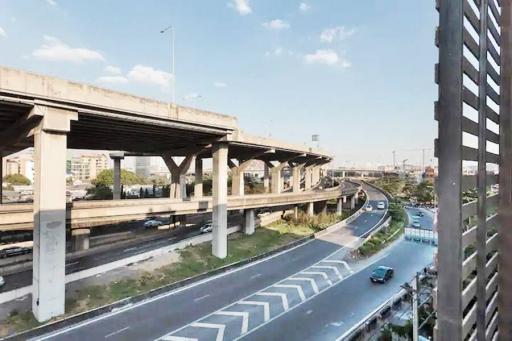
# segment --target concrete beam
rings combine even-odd
[[[214,256],[222,259],[227,256],[227,174],[228,152],[228,144],[220,142],[213,145],[213,151],[212,160],[213,166],[212,197],[212,232],[213,236],[212,245],[212,252]]]
[[[35,318],[41,322],[64,313],[65,305],[65,266],[66,232],[66,160],[67,134],[70,130],[70,120],[77,120],[77,113],[48,107],[37,107],[33,108],[44,116],[34,133],[34,158],[35,164],[34,203],[33,268],[33,280],[32,307]]]

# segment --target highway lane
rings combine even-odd
[[[422,208],[406,207],[406,211],[408,215],[409,219],[409,227],[413,227],[412,225],[413,221],[415,221],[419,222],[422,229],[426,229],[431,230],[433,226],[434,217],[434,213],[431,210]],[[418,214],[419,212],[423,213],[423,217],[419,217]]]
[[[177,290],[113,313],[107,314],[70,328],[48,335],[46,339],[57,340],[80,340],[103,339],[107,336],[111,339],[118,340],[153,340],[190,324],[197,320],[218,310],[227,305],[242,299],[308,268],[322,263],[324,259],[334,253],[342,257],[348,251],[343,246],[323,238],[314,240],[291,250],[240,269],[220,275],[194,285]],[[350,229],[363,233],[373,228],[378,221],[382,220],[385,211],[379,211],[370,213],[364,213],[350,224]],[[386,199],[381,193],[371,188],[367,188],[371,202],[377,202]],[[320,265],[316,272],[333,271]]]
[[[351,276],[300,306],[241,338],[243,340],[335,340],[342,335],[380,305],[400,290],[400,285],[411,279],[415,272],[430,264],[433,260],[433,247],[425,244],[418,244],[402,240],[385,253],[384,257],[378,259]],[[374,284],[369,281],[369,277],[374,268],[380,265],[389,266],[395,268],[395,277],[385,284]]]

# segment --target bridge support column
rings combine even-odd
[[[347,202],[347,196],[343,196],[342,199],[344,204],[345,203]]]
[[[32,308],[35,318],[41,322],[64,313],[65,307],[65,263],[66,241],[66,162],[67,134],[70,130],[70,121],[78,118],[77,113],[53,108],[36,106],[33,110],[35,114],[44,117],[34,131],[34,161],[35,165],[34,194],[33,268],[32,295]]]
[[[282,192],[283,188],[283,182],[284,180],[282,176],[282,172],[283,168],[287,166],[290,159],[286,160],[282,160],[278,162],[280,163],[273,165],[269,162],[268,161],[268,166],[271,167],[271,192],[275,194],[278,194]]]
[[[296,193],[300,192],[301,190],[301,171],[305,164],[296,164],[292,169],[292,179],[293,183],[292,184],[293,192]]]
[[[305,189],[306,191],[311,190],[312,186],[312,167],[314,166],[307,166],[309,167],[305,167]]]
[[[313,217],[315,215],[314,206],[314,202],[311,202],[307,203],[307,214],[311,217]]]
[[[350,208],[353,209],[356,207],[356,195],[354,195],[351,197]]]
[[[203,161],[201,158],[197,157],[195,159],[195,173],[194,196],[195,198],[199,198],[203,197]]]
[[[72,251],[80,251],[89,249],[90,243],[90,230],[88,229],[74,229],[71,231],[72,245]]]
[[[214,256],[222,259],[227,256],[227,172],[228,150],[228,143],[215,143],[212,148],[213,177],[212,186],[212,232],[213,236],[212,245],[212,252]]]
[[[297,220],[299,216],[299,207],[300,206],[296,205],[294,207],[294,215],[293,215],[295,220]]]
[[[232,189],[231,194],[234,196],[245,196],[245,184],[244,173],[249,165],[251,160],[240,161],[237,167],[231,160],[227,161],[230,165],[232,182]]]
[[[270,170],[267,164],[265,162],[264,169],[264,176],[263,180],[264,184],[265,193],[269,193],[270,191]]]
[[[182,200],[187,198],[186,187],[186,173],[190,167],[192,161],[195,155],[193,154],[187,155],[182,162],[178,165],[174,160],[170,153],[164,153],[162,156],[171,174],[170,198],[175,199],[182,199]]]
[[[342,205],[343,203],[341,198],[338,198],[337,201],[337,206],[336,213],[338,216],[342,216]]]
[[[3,157],[0,153],[0,205],[3,204]]]
[[[120,155],[111,154],[110,156],[114,163],[114,169],[113,174],[114,172],[113,187],[113,199],[116,200],[120,200],[121,198],[121,160],[124,159],[124,156]]]
[[[248,209],[244,210],[244,233],[247,235],[252,235],[255,231],[255,210],[253,209]]]

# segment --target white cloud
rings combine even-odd
[[[272,51],[268,51],[264,54],[267,56],[280,56],[282,55],[284,50],[283,49],[282,47],[276,47]]]
[[[114,75],[120,75],[121,73],[121,69],[118,67],[110,65],[107,65],[104,70],[108,73]]]
[[[290,27],[289,23],[280,19],[275,19],[268,22],[264,22],[262,25],[266,28],[272,30],[277,30],[286,29],[290,28]]]
[[[48,36],[44,36],[44,42],[42,46],[32,52],[32,56],[38,59],[53,61],[61,61],[79,63],[86,61],[104,61],[105,59],[99,51],[92,50],[85,48],[77,48],[71,47],[54,37]]]
[[[227,87],[227,84],[223,82],[216,81],[215,83],[214,81],[214,87],[218,88],[222,88]]]
[[[135,82],[149,84],[153,84],[158,85],[165,89],[169,87],[171,81],[173,76],[172,74],[161,70],[155,69],[149,66],[139,65],[134,66],[127,74],[128,79]]]
[[[199,94],[194,92],[188,94],[183,97],[186,100],[190,100],[197,99],[203,97]]]
[[[299,4],[299,9],[301,12],[305,12],[308,11],[311,7],[310,5],[304,2],[303,2]]]
[[[120,84],[124,84],[128,82],[128,80],[126,77],[122,76],[102,76],[97,79],[97,82],[102,83]]]
[[[244,16],[249,14],[253,11],[252,10],[249,4],[249,0],[231,0],[231,2],[227,4],[229,5],[227,6],[234,8],[240,15]]]
[[[7,33],[5,31],[1,26],[0,28],[0,37],[7,37]]]
[[[333,50],[328,49],[326,50],[316,50],[314,53],[305,55],[304,57],[304,61],[309,64],[316,64],[335,65],[343,67],[343,68],[347,68],[351,66],[351,63],[346,59],[340,56]]]
[[[57,4],[55,0],[46,0],[47,3],[52,6],[56,6]]]
[[[339,26],[332,28],[328,28],[322,31],[320,35],[320,39],[322,42],[331,43],[335,41],[341,41],[346,39],[353,35],[355,33],[355,29],[347,29],[343,26]]]

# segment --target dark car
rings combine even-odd
[[[32,252],[32,249],[25,247],[11,247],[0,250],[0,258],[3,258],[27,254]]]
[[[376,283],[384,283],[391,279],[393,277],[394,271],[392,268],[383,266],[379,266],[379,267],[375,269],[372,273],[370,277],[371,282]]]
[[[425,216],[424,215],[424,213],[420,211],[419,210],[416,214],[416,216],[421,217]]]

